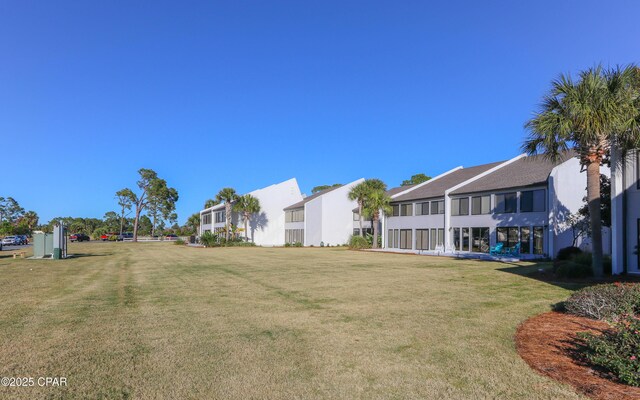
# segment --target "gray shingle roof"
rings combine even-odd
[[[392,196],[402,191],[407,190],[411,188],[416,185],[405,185],[407,186],[403,186],[395,187],[386,191],[386,193],[388,196]],[[357,207],[352,210],[354,212],[358,212],[359,210],[359,208]]]
[[[554,162],[546,158],[542,155],[531,156],[521,158],[501,168],[488,175],[455,190],[452,194],[463,194],[479,192],[493,191],[511,188],[529,187],[538,185],[545,184],[553,168],[562,163],[575,156],[575,152],[565,152],[558,161]]]
[[[330,192],[343,186],[344,185],[340,185],[340,186],[331,187],[318,192],[306,197],[301,201],[286,207],[282,210],[290,210],[294,209],[301,208],[307,203],[312,200],[322,195]]]
[[[496,166],[504,162],[505,161],[501,161],[492,163],[466,168],[459,169],[435,180],[428,181],[425,185],[419,187],[407,193],[393,199],[393,202],[397,202],[421,199],[444,197],[445,191],[463,182]]]

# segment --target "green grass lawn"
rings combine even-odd
[[[567,298],[568,290],[504,271],[513,265],[442,258],[360,252],[334,248],[189,248],[163,243],[73,243],[69,250],[80,257],[62,261],[10,259],[8,251],[0,253],[0,376],[64,376],[69,381],[65,388],[0,388],[0,398],[12,398],[275,399],[359,399],[490,398],[553,399],[580,398],[572,389],[535,374],[516,354],[513,337],[517,325],[528,317],[549,310],[552,304]]]

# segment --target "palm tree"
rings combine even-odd
[[[204,205],[204,209],[207,209],[214,206],[219,204],[219,202],[214,199],[209,199],[205,201]]]
[[[222,188],[216,196],[215,199],[218,203],[225,203],[225,220],[226,232],[225,237],[227,241],[229,240],[231,217],[232,205],[238,198],[236,191],[232,188]]]
[[[261,208],[260,204],[259,199],[255,197],[250,194],[245,194],[247,195],[240,196],[233,206],[234,210],[243,214],[243,218],[245,227],[245,240],[248,241],[248,224],[250,220],[252,214],[260,212]]]
[[[366,198],[369,193],[369,189],[365,181],[364,181],[352,187],[348,194],[348,199],[352,201],[356,200],[358,205],[359,219],[359,227],[360,235],[364,238],[363,226],[362,228],[363,212],[364,202]]]
[[[377,189],[373,189],[368,193],[364,209],[364,213],[372,218],[373,222],[373,239],[372,248],[378,248],[378,227],[380,219],[380,212],[388,213],[392,210],[390,204],[391,198],[387,195],[385,190]]]
[[[364,232],[362,226],[363,215],[363,211],[368,196],[372,191],[379,190],[386,191],[386,184],[382,181],[378,179],[368,179],[353,187],[348,194],[348,198],[353,201],[357,201],[359,213],[360,216],[359,221],[360,235],[364,238]]]
[[[589,208],[592,235],[593,255],[592,267],[596,277],[603,276],[603,260],[600,199],[600,166],[609,155],[612,146],[624,149],[640,144],[639,126],[640,122],[639,91],[640,73],[637,67],[630,66],[623,69],[604,70],[600,67],[589,69],[580,73],[577,82],[569,76],[562,75],[552,83],[552,88],[544,98],[539,111],[524,126],[530,133],[522,147],[530,155],[543,153],[553,160],[559,159],[564,151],[571,149],[575,150],[587,172],[587,199]]]

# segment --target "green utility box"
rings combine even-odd
[[[49,257],[53,256],[53,235],[45,233],[38,233],[33,236],[33,244],[34,258],[42,258]]]

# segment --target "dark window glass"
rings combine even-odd
[[[520,252],[523,254],[530,254],[530,244],[531,232],[529,227],[521,227],[520,230],[520,244],[521,242]]]
[[[498,227],[496,230],[497,237],[496,240],[497,243],[503,243],[505,248],[510,248],[516,245],[518,241],[518,227]]]
[[[436,248],[437,244],[437,230],[435,229],[431,229],[430,236],[430,249],[433,250]]]
[[[472,238],[472,246],[471,251],[475,252],[489,253],[489,228],[471,228]]]
[[[404,229],[400,230],[400,248],[403,249],[411,249],[412,247],[412,230],[410,229]]]
[[[542,227],[534,227],[534,246],[533,244],[534,250],[534,254],[538,254],[539,255],[544,254],[544,228]]]
[[[392,216],[399,216],[399,205],[395,204],[396,205],[392,205]]]
[[[517,205],[517,196],[515,192],[511,193],[496,194],[496,213],[515,213]]]
[[[429,230],[427,229],[417,229],[416,232],[416,249],[419,250],[428,250],[429,248]]]
[[[453,228],[452,239],[453,245],[456,250],[461,250],[461,245],[460,228]]]
[[[525,191],[521,192],[520,199],[520,212],[539,212],[545,210],[545,191],[542,189],[538,190],[530,191]]]
[[[462,248],[461,250],[465,251],[469,251],[470,249],[470,233],[469,228],[462,228]]]
[[[412,216],[413,214],[412,209],[413,204],[402,204],[400,207],[400,215],[403,216]]]

